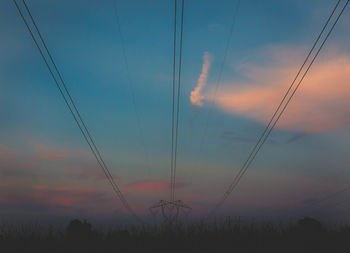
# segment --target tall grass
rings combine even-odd
[[[96,229],[86,222],[73,221],[63,229],[52,227],[44,227],[37,224],[22,226],[0,225],[0,252],[22,252],[26,253],[35,252],[113,252],[202,252],[281,252],[291,252],[295,253],[304,252],[350,252],[350,226],[339,226],[335,228],[328,228],[309,220],[286,225],[267,222],[258,223],[254,222],[242,224],[239,219],[228,219],[223,222],[200,222],[188,224],[181,224],[171,225],[167,224],[150,226],[134,226],[112,227],[105,229]]]

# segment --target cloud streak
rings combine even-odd
[[[349,83],[350,77],[350,55],[333,53],[315,63],[309,72],[295,96],[276,127],[284,130],[301,132],[306,133],[317,133],[331,130],[350,123],[350,87]],[[285,93],[285,92],[292,79],[291,73],[295,73],[298,68],[298,64],[288,59],[293,59],[293,54],[286,52],[279,52],[276,48],[274,58],[274,65],[266,66],[261,66],[247,65],[243,67],[243,74],[248,80],[242,83],[235,83],[225,84],[214,99],[214,92],[210,91],[205,95],[205,99],[216,101],[215,106],[219,109],[232,115],[238,115],[255,120],[265,125]]]
[[[198,80],[197,86],[195,88],[191,93],[190,96],[190,100],[193,105],[201,107],[203,104],[202,99],[203,101],[204,97],[201,93],[206,83],[210,66],[210,56],[208,52],[205,52],[203,58],[203,62],[204,60],[202,67],[202,71]]]
[[[4,185],[0,185],[0,215],[11,214],[28,215],[32,214],[36,215],[40,214],[53,215],[62,215],[75,212],[78,210],[87,209],[96,212],[102,211],[104,203],[111,203],[111,197],[104,192],[92,189],[65,186],[61,187],[49,187],[45,185],[36,185],[33,187],[26,187],[11,185],[10,186]],[[17,191],[19,187],[21,190]]]
[[[16,153],[17,152],[13,150],[0,144],[0,159],[5,159],[12,158]]]
[[[145,180],[141,181],[138,181],[127,185],[122,189],[126,192],[154,192],[162,190],[166,190],[170,189],[170,185],[168,181],[160,180]],[[179,182],[180,183],[176,183],[176,188],[180,188],[185,186],[186,184]]]

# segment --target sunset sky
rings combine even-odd
[[[227,189],[237,171],[241,167],[299,68],[337,1],[333,0],[241,0],[237,10],[237,0],[186,0],[184,14],[183,49],[183,67],[181,89],[176,199],[180,199],[193,208],[191,215],[200,217],[210,211]],[[148,208],[161,199],[169,199],[171,126],[173,23],[173,1],[116,0],[136,107],[135,112],[114,9],[114,1],[27,0],[28,5],[37,23],[75,101],[116,181],[130,204],[140,216],[149,215]],[[65,105],[12,1],[0,1],[0,220],[19,217],[61,217],[65,216],[118,217],[126,213],[101,171]],[[287,217],[299,214],[312,214],[350,221],[350,190],[331,195],[350,186],[350,9],[346,10],[280,121],[238,187],[216,215],[237,215],[273,217]],[[219,89],[215,91],[232,22],[235,15],[235,24],[221,78]],[[314,203],[329,196],[334,196],[318,206]],[[136,122],[139,115],[141,132]],[[205,132],[209,112],[209,124]]]

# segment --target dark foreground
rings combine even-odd
[[[0,252],[22,252],[26,253],[35,252],[60,252],[64,253],[71,252],[155,252],[164,252],[237,252],[241,253],[248,252],[277,252],[281,253],[326,252],[350,252],[350,226],[343,226],[331,229],[323,226],[315,220],[307,218],[289,226],[275,225],[269,223],[242,225],[237,222],[227,222],[223,224],[209,224],[199,223],[194,225],[180,226],[136,227],[126,229],[120,228],[109,229],[102,231],[95,230],[89,223],[76,220],[72,221],[65,229],[43,228],[36,226],[16,227],[2,226],[0,233]]]

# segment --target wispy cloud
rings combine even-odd
[[[36,172],[28,169],[25,165],[22,164],[26,162],[27,157],[20,152],[20,151],[9,148],[3,145],[0,145],[0,176],[4,179],[9,179],[9,178],[13,179],[26,178],[26,179],[31,178],[31,179],[35,177],[36,176]]]
[[[208,31],[214,31],[219,29],[222,28],[222,25],[221,25],[217,23],[211,23],[213,24],[209,24],[208,27]]]
[[[276,127],[282,129],[302,132],[307,133],[314,133],[331,130],[337,127],[350,123],[350,119],[348,115],[350,114],[350,87],[349,82],[350,74],[350,55],[342,54],[338,54],[333,52],[316,62],[308,74],[298,92],[293,99],[285,113]],[[295,56],[292,51],[276,49],[275,51],[273,64],[268,66],[246,65],[241,69],[247,81],[240,83],[230,83],[223,86],[214,99],[213,90],[205,94],[205,99],[211,100],[215,99],[215,106],[219,109],[233,115],[239,115],[256,120],[261,123],[266,124],[278,104],[296,72],[298,68],[298,64],[292,60]]]
[[[221,134],[221,138],[229,143],[243,142],[248,143],[254,143],[258,140],[255,138],[242,136],[236,133],[237,132],[229,131],[225,131]],[[269,139],[268,142],[272,144],[277,144],[277,142],[271,139]]]
[[[71,155],[71,151],[64,150],[52,144],[43,143],[36,140],[31,140],[30,142],[30,146],[33,151],[33,152],[30,158],[28,159],[27,168],[32,169],[34,169],[38,167],[42,162],[49,161],[57,161],[66,159],[70,157]]]
[[[138,181],[127,185],[122,189],[126,192],[153,192],[161,190],[166,190],[170,189],[170,185],[168,181],[162,180],[145,180],[141,181]],[[176,188],[180,188],[185,186],[187,184],[179,182],[175,185]]]
[[[65,152],[61,150],[59,150],[55,147],[47,145],[36,143],[35,142],[34,148],[36,149],[37,155],[40,160],[50,161],[61,160],[67,158],[68,156],[67,152]]]
[[[204,97],[201,93],[206,83],[210,66],[210,56],[208,52],[205,52],[203,58],[203,62],[204,60],[202,67],[202,71],[198,80],[197,86],[195,88],[191,93],[190,96],[190,100],[193,105],[200,106],[200,107],[203,106],[203,102],[201,101],[205,98]]]
[[[71,187],[67,186],[61,187],[51,187],[44,185],[36,185],[32,187],[12,186],[8,186],[0,185],[0,214],[9,213],[15,213],[28,214],[32,213],[36,214],[40,214],[44,213],[49,214],[48,211],[52,214],[61,214],[63,209],[70,212],[83,207],[90,207],[97,208],[99,207],[92,203],[107,203],[111,201],[111,197],[105,193],[97,190],[87,188]],[[20,187],[20,191],[16,190]]]
[[[16,154],[16,151],[9,148],[5,146],[1,145],[0,146],[0,159],[8,159],[12,157]]]
[[[254,138],[245,136],[235,132],[236,131],[225,131],[221,134],[221,138],[226,141],[227,144],[235,144],[238,142],[252,143],[256,143],[258,141],[258,137]],[[293,133],[288,139],[284,140],[276,140],[271,138],[267,139],[267,143],[277,145],[282,144],[288,144],[299,140],[308,136],[312,135],[311,133],[297,132],[298,133]]]
[[[88,163],[82,163],[84,164],[80,164],[74,165],[76,166],[65,173],[66,176],[75,180],[93,180],[95,181],[108,180],[102,170],[93,163],[93,165],[92,165]],[[111,171],[113,178],[119,181],[122,177]]]

